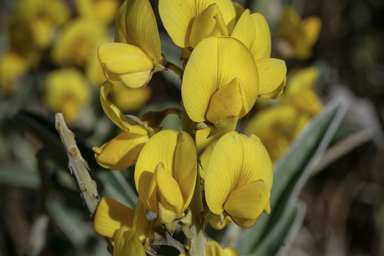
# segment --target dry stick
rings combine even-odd
[[[75,176],[77,183],[81,191],[81,195],[91,215],[90,217],[92,220],[97,208],[100,198],[99,194],[97,190],[97,185],[95,181],[91,178],[89,173],[90,169],[86,160],[82,156],[77,146],[74,138],[75,134],[71,131],[69,129],[66,124],[63,116],[61,113],[57,113],[56,116],[55,127],[59,134],[63,145],[67,153],[69,160],[68,168],[69,168],[71,173]],[[107,242],[109,251],[112,255],[113,247],[108,238],[104,238]]]

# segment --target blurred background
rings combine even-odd
[[[117,173],[103,169],[96,163],[91,147],[100,146],[121,132],[105,115],[100,105],[99,88],[105,79],[97,57],[97,45],[113,41],[115,14],[122,0],[0,0],[0,255],[108,255],[104,241],[94,231],[88,212],[81,199],[74,179],[67,168],[67,159],[54,126],[54,113],[61,112],[75,134],[80,150],[92,169],[91,174],[100,186],[100,195],[109,195],[130,207],[134,202],[124,195],[135,193],[132,168]],[[303,223],[286,255],[384,255],[384,99],[384,0],[238,0],[244,7],[263,14],[269,23],[272,37],[272,57],[286,60],[287,69],[287,85],[282,97],[277,101],[259,99],[251,113],[241,120],[237,129],[247,134],[254,133],[260,137],[270,153],[273,162],[278,162],[296,138],[305,130],[308,123],[332,100],[339,97],[348,103],[347,111],[324,155],[318,157],[310,177],[298,197],[307,204],[307,210]],[[117,83],[110,98],[123,112],[139,116],[144,112],[180,106],[180,78],[168,71],[155,74],[147,87],[133,90]],[[163,53],[169,60],[181,66],[180,57],[181,51],[167,35],[158,14],[158,1],[150,0],[157,17]],[[166,118],[162,126],[167,129],[179,129],[180,121],[172,116]],[[198,145],[201,152],[208,141],[202,138]],[[168,255],[178,255],[173,251]]]

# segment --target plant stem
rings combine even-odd
[[[201,214],[203,210],[202,194],[201,189],[199,170],[197,166],[196,184],[195,185],[194,194],[189,207],[190,207],[192,214],[192,224],[190,229],[192,236],[190,239],[190,248],[187,255],[190,256],[206,256],[206,248],[207,236],[204,230],[203,222],[201,219]],[[182,121],[182,130],[188,132],[195,141],[195,129],[196,123],[191,120],[187,114],[183,106],[182,107],[180,116]],[[186,234],[188,238],[191,234]]]
[[[91,214],[91,217],[93,217],[100,199],[97,189],[97,185],[94,180],[91,179],[89,172],[89,168],[87,162],[83,158],[77,146],[74,137],[74,133],[70,131],[66,124],[63,115],[60,113],[56,113],[56,119],[55,128],[59,133],[64,147],[67,153],[69,160],[68,166],[71,172],[75,177],[78,185],[81,191],[81,194],[88,209]]]
[[[183,73],[183,69],[182,69],[175,64],[167,60],[167,63],[166,61],[165,66],[166,68],[171,70],[177,74],[180,78],[181,79],[182,79]]]
[[[91,178],[89,173],[90,169],[86,160],[84,160],[77,146],[76,147],[75,134],[71,131],[70,131],[66,124],[63,116],[61,113],[57,113],[55,117],[55,127],[59,134],[63,145],[67,153],[69,160],[68,166],[72,175],[73,173],[81,192],[81,196],[83,199],[91,215],[90,217],[92,220],[97,208],[100,198],[99,194],[97,190],[97,185],[95,181]],[[105,237],[108,246],[108,250],[112,256],[113,254],[113,247],[109,239]]]

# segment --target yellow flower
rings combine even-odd
[[[153,212],[158,214],[158,218],[161,223],[166,224],[173,222],[174,220],[182,217],[184,212],[188,207],[193,195],[197,172],[197,158],[196,151],[193,140],[187,133],[170,130],[166,130],[160,132],[153,136],[149,142],[143,148],[136,165],[135,174],[135,183],[139,194],[146,208]]]
[[[123,130],[123,132],[99,148],[95,147],[93,148],[97,162],[104,168],[110,168],[114,170],[123,170],[136,163],[138,157],[142,148],[149,139],[151,135],[151,128],[148,128],[140,124],[135,124],[126,117],[117,106],[108,99],[108,96],[114,85],[110,81],[106,81],[100,88],[100,99],[104,111],[113,122]]]
[[[108,43],[100,46],[98,52],[99,61],[101,62],[106,78],[112,81],[121,81],[131,88],[138,88],[146,85],[150,80],[154,72],[165,70],[161,63],[162,60],[159,34],[157,30],[157,25],[154,13],[148,0],[126,0],[119,9],[116,19],[115,36],[116,43]]]
[[[17,54],[13,52],[8,52],[3,55],[0,60],[0,89],[6,94],[11,94],[15,91],[18,79],[28,71],[28,65],[24,59]]]
[[[129,255],[146,255],[142,243],[145,243],[147,238],[150,236],[150,227],[146,218],[145,208],[139,197],[136,207],[136,210],[134,211],[128,207],[108,197],[103,197],[99,203],[95,214],[94,225],[96,232],[103,236],[110,238],[114,241],[114,255],[122,256]]]
[[[75,3],[78,11],[81,16],[90,19],[94,20],[95,22],[99,22],[103,24],[108,24],[112,22],[116,16],[116,12],[119,6],[119,0],[76,0]]]
[[[247,125],[245,131],[246,134],[254,134],[259,137],[265,146],[271,158],[272,162],[275,162],[286,150],[294,138],[295,132],[298,128],[300,117],[300,112],[293,106],[289,104],[283,104],[281,105],[275,106],[261,111],[252,118]]]
[[[62,112],[67,122],[74,122],[78,117],[83,106],[84,106],[90,103],[90,91],[84,78],[78,70],[72,69],[63,69],[50,72],[45,79],[44,100],[46,105],[49,110],[53,112]]]
[[[15,9],[11,33],[12,41],[25,44],[26,37],[31,38],[34,45],[40,49],[46,49],[51,44],[56,27],[57,28],[63,24],[69,17],[69,12],[68,8],[64,2],[60,0],[21,0],[17,2]],[[30,40],[26,41],[30,43]]]
[[[219,245],[216,241],[212,240],[211,240],[207,242],[206,247],[206,256],[241,256],[240,254],[235,248],[231,247],[226,247],[224,248]],[[185,254],[183,254],[178,255],[181,256]]]
[[[299,110],[312,116],[316,114],[321,111],[323,105],[317,94],[315,90],[315,83],[318,77],[318,69],[314,67],[309,67],[298,71],[292,75],[289,81],[289,88],[285,94],[284,93],[283,102],[294,105]]]
[[[152,91],[150,87],[144,87],[136,89],[132,89],[127,87],[121,82],[116,82],[111,92],[111,97],[110,95],[111,100],[121,111],[126,112],[131,112],[139,110],[145,103],[147,103],[151,96]]]
[[[96,56],[96,52],[98,45],[109,41],[105,28],[100,24],[88,19],[76,19],[67,25],[56,42],[52,50],[52,57],[55,62],[62,65],[65,64],[72,64],[80,68],[84,67],[93,56]]]
[[[270,213],[270,203],[269,205],[270,192],[273,182],[273,173],[271,160],[265,148],[258,137],[252,135],[248,137],[234,131],[228,133],[221,137],[214,148],[209,161],[205,177],[205,190],[207,204],[210,210],[214,214],[223,215],[229,215],[236,224],[243,228],[250,228],[255,224],[260,214],[264,212]]]
[[[248,113],[255,103],[259,92],[259,82],[258,71],[254,60],[248,49],[239,41],[230,37],[209,37],[200,42],[194,50],[185,69],[182,87],[182,97],[184,106],[189,117],[196,122],[202,122],[207,121],[215,125],[218,130],[224,132],[231,131],[235,129],[238,120]]]
[[[321,20],[316,16],[312,16],[302,20],[295,10],[291,7],[287,7],[284,11],[281,18],[280,25],[278,34],[281,38],[287,42],[290,48],[291,52],[287,54],[287,57],[293,56],[295,58],[302,60],[308,59],[312,57],[312,49],[311,49],[316,42],[318,38],[321,27]]]
[[[159,0],[159,12],[165,28],[176,45],[183,48],[191,47],[194,48],[203,39],[210,36],[228,36],[230,31],[232,31],[235,21],[236,14],[235,9],[231,0]]]
[[[277,59],[270,58],[271,50],[271,37],[268,24],[263,15],[256,13],[250,14],[250,10],[246,9],[242,14],[233,31],[231,36],[242,42],[250,51],[256,63],[259,75],[259,95],[262,97],[275,99],[280,96],[283,91],[286,81],[286,75],[287,69],[284,61]]]

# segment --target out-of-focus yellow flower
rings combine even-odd
[[[316,16],[312,16],[302,20],[296,11],[291,7],[287,7],[283,12],[280,23],[278,33],[280,37],[288,43],[290,50],[291,51],[286,53],[287,57],[293,57],[302,60],[308,59],[312,57],[312,47],[316,42],[318,38],[320,32],[321,26],[321,22],[320,18]]]
[[[148,0],[126,0],[119,9],[116,19],[115,36],[116,43],[110,43],[104,44],[99,47],[98,54],[99,59],[103,67],[106,78],[112,81],[121,81],[131,88],[138,88],[146,85],[150,80],[154,72],[165,70],[161,63],[162,58],[160,40],[155,16]]]
[[[84,67],[93,56],[96,56],[97,47],[101,44],[109,41],[106,31],[106,28],[98,23],[88,19],[77,19],[68,24],[62,32],[55,44],[52,50],[52,57],[55,62],[62,65],[65,64],[72,64],[80,68]]]
[[[96,232],[103,236],[107,237],[114,240],[114,255],[122,256],[129,255],[146,255],[142,243],[145,243],[146,239],[149,237],[150,227],[147,221],[146,216],[145,208],[139,197],[136,207],[136,210],[134,211],[128,207],[108,197],[104,197],[100,202],[95,213],[94,225]]]
[[[209,240],[206,245],[206,256],[241,256],[240,254],[235,248],[231,247],[221,247],[217,242],[213,240]],[[186,256],[183,254],[179,254],[179,256]]]
[[[182,87],[182,93],[183,103],[189,117],[196,122],[202,122],[207,121],[215,125],[218,130],[224,132],[235,130],[238,119],[242,118],[253,106],[259,94],[259,82],[258,71],[254,60],[248,49],[239,40],[229,37],[209,37],[200,42],[194,50],[185,69]]]
[[[285,151],[293,139],[299,123],[300,114],[295,107],[289,104],[283,104],[262,110],[253,117],[249,122],[245,130],[245,134],[255,134],[260,138],[267,150],[273,162],[275,162]]]
[[[158,214],[158,218],[161,223],[166,224],[173,222],[176,219],[181,217],[189,205],[193,195],[197,172],[197,158],[196,151],[193,140],[187,133],[170,130],[166,130],[160,132],[153,136],[149,142],[143,148],[136,165],[135,174],[135,183],[139,194],[146,208],[153,212]]]
[[[13,52],[8,52],[3,55],[0,60],[0,87],[1,91],[5,94],[12,94],[16,90],[17,80],[28,71],[28,65],[24,59],[17,54]]]
[[[127,88],[124,84],[120,82],[116,82],[111,92],[110,99],[121,111],[126,112],[131,112],[139,110],[145,103],[147,103],[151,96],[152,91],[150,87],[144,87],[135,89]]]
[[[33,43],[38,49],[45,49],[51,44],[56,27],[57,28],[63,24],[69,17],[69,9],[63,1],[59,0],[19,0],[16,5],[12,23],[11,36],[12,44],[25,44],[30,43],[31,38]]]
[[[114,86],[110,81],[106,81],[100,88],[100,99],[104,111],[111,120],[112,121],[123,130],[123,132],[99,148],[95,147],[93,148],[97,162],[104,168],[110,168],[114,170],[123,170],[134,164],[135,164],[142,149],[145,144],[149,139],[152,133],[157,132],[152,130],[152,128],[139,124],[135,124],[127,118],[119,108],[108,99],[108,96]]]
[[[74,2],[81,17],[84,17],[103,24],[108,24],[112,22],[115,18],[117,10],[119,6],[119,0],[78,0]]]
[[[284,61],[277,59],[270,58],[271,50],[271,37],[268,24],[263,15],[259,13],[250,14],[250,10],[246,9],[242,14],[235,27],[231,36],[242,42],[250,51],[256,63],[259,75],[259,93],[260,97],[275,99],[280,96],[283,91],[286,81],[286,75],[287,69]]]
[[[312,66],[299,71],[292,75],[289,81],[287,90],[282,97],[281,104],[261,111],[250,120],[245,130],[245,134],[255,134],[261,139],[271,157],[274,163],[286,150],[294,139],[303,129],[314,115],[321,111],[323,105],[315,91],[314,85],[318,75],[318,70]]]
[[[323,105],[321,101],[317,95],[315,89],[315,83],[318,78],[318,69],[314,67],[309,67],[298,71],[292,75],[289,81],[289,88],[282,98],[283,102],[292,104],[296,106],[299,110],[312,116],[317,114],[322,109]]]
[[[250,228],[255,224],[260,214],[264,212],[270,213],[270,205],[269,201],[271,188],[273,183],[273,175],[272,164],[268,153],[258,137],[252,135],[248,137],[234,131],[228,133],[221,137],[213,149],[208,165],[205,176],[205,187],[207,204],[211,212],[218,215],[229,215],[236,224],[243,228]]]
[[[45,82],[44,97],[44,101],[48,109],[53,112],[61,112],[68,122],[74,122],[78,117],[83,106],[89,104],[90,100],[90,91],[84,78],[78,70],[72,69],[62,69],[60,70],[53,71],[47,75]]]
[[[159,0],[159,14],[168,33],[176,45],[183,48],[191,47],[194,48],[200,41],[209,36],[228,36],[234,27],[236,15],[235,9],[231,0],[177,0]]]

